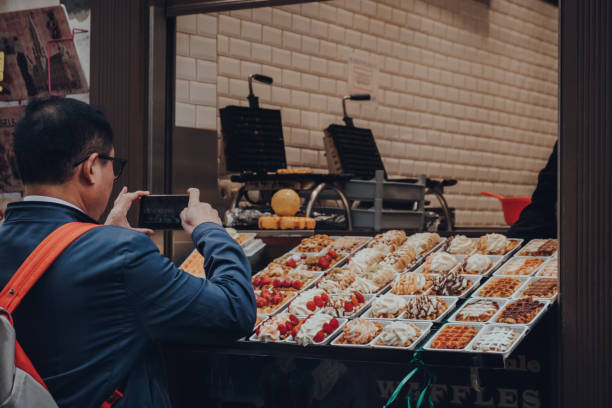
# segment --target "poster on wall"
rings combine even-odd
[[[52,42],[72,36],[65,9],[61,6],[0,13],[0,51],[4,52],[4,79],[1,84],[0,101],[14,101],[49,95],[49,81],[53,93],[64,94],[84,93],[88,92],[87,82],[72,40]],[[50,65],[50,76],[48,71]]]
[[[377,80],[378,74],[378,69],[375,64],[362,58],[356,57],[351,57],[349,60],[349,77],[348,81],[349,91],[352,94],[370,94],[374,100],[377,94],[378,86]]]
[[[24,110],[25,106],[13,106],[9,107],[0,108],[0,199],[20,197],[23,190],[23,185],[18,175],[18,171],[15,157],[12,146],[12,142],[14,129],[18,121]]]

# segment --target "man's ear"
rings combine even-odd
[[[96,178],[96,174],[99,170],[98,166],[96,166],[98,159],[98,153],[92,153],[89,157],[80,167],[79,173],[79,177],[85,182],[90,185],[94,185]]]

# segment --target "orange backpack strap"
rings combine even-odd
[[[0,305],[11,314],[13,313],[23,298],[51,265],[68,246],[85,233],[99,226],[98,224],[74,222],[62,225],[45,238],[33,252],[27,258],[0,293]]]

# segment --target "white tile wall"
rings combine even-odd
[[[558,71],[558,9],[537,0],[490,0],[489,5],[471,0],[334,0],[328,2],[181,17],[177,18],[176,125],[215,129],[218,125],[217,109],[228,104],[246,104],[247,75],[259,71],[274,78],[273,86],[257,85],[255,89],[263,106],[282,109],[287,158],[290,166],[308,166],[318,169],[326,169],[321,130],[331,123],[341,123],[341,97],[347,93],[348,59],[355,55],[373,61],[379,68],[377,103],[352,103],[348,112],[356,118],[356,124],[373,130],[387,170],[393,176],[409,176],[425,173],[433,177],[458,178],[459,184],[448,189],[447,200],[456,208],[457,222],[461,226],[504,225],[503,216],[496,200],[480,196],[482,189],[506,195],[530,195],[557,136]]]

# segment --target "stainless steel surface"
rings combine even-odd
[[[352,215],[350,206],[346,197],[342,191],[336,187],[332,185],[328,185],[327,183],[321,183],[312,190],[306,209],[305,214],[307,218],[311,216],[313,206],[321,192],[326,189],[331,189],[335,191],[339,197],[342,203],[344,208],[347,221],[348,231],[352,231]]]

